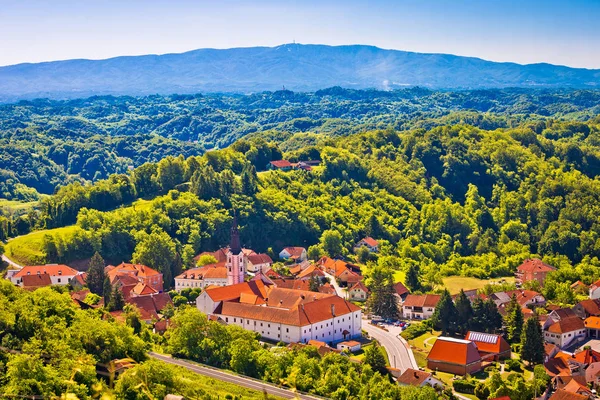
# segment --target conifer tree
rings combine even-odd
[[[465,334],[470,328],[470,324],[473,317],[473,309],[470,301],[462,289],[456,299],[455,306],[457,313],[457,329],[461,334]]]
[[[436,330],[441,330],[443,336],[454,333],[456,331],[457,315],[457,311],[448,290],[444,290],[432,316],[432,321],[433,325]]]
[[[521,334],[523,327],[524,319],[521,307],[516,298],[514,294],[506,308],[507,313],[506,317],[507,335],[509,342],[514,343],[518,343],[520,340]]]
[[[406,285],[411,292],[415,292],[421,290],[422,286],[420,280],[420,269],[418,265],[414,264],[410,265],[406,275]]]
[[[112,288],[109,277],[107,276],[106,276],[103,283],[103,290],[102,295],[104,299],[104,304],[107,308],[108,307],[110,300],[112,289]]]
[[[383,375],[387,373],[386,363],[385,358],[379,346],[375,341],[370,347],[369,345],[365,351],[365,356],[364,360],[365,364],[369,365],[374,371],[379,372]]]
[[[537,318],[529,318],[525,324],[525,328],[521,336],[521,357],[531,365],[543,364],[544,358],[544,342],[542,330]]]
[[[117,311],[122,310],[125,304],[125,299],[124,301],[123,295],[120,289],[117,285],[115,285],[112,290],[110,297],[110,300],[108,306],[109,311]]]
[[[89,265],[86,278],[86,283],[90,291],[95,294],[99,295],[103,295],[103,287],[105,278],[104,267],[104,261],[98,252],[96,252],[91,259]]]

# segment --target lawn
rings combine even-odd
[[[46,256],[43,250],[43,238],[45,234],[60,235],[66,240],[72,236],[76,229],[80,229],[77,226],[74,225],[65,227],[47,230],[36,231],[29,234],[12,239],[6,244],[5,249],[6,256],[18,263],[25,265],[38,265],[43,264],[46,262],[45,258]]]
[[[509,283],[514,283],[514,277],[508,277],[489,279],[485,280],[471,277],[451,276],[443,278],[443,282],[444,286],[451,294],[455,294],[459,293],[461,289],[468,290],[477,289],[481,289],[487,284],[494,283],[498,283],[502,281]]]
[[[364,354],[366,349],[370,346],[372,346],[372,344],[368,344],[360,348],[362,349],[352,354],[351,359],[362,362],[364,360],[365,354]],[[389,359],[386,351],[384,347],[382,346],[379,347],[382,353],[383,353],[386,360],[386,365],[390,366]]]
[[[416,362],[419,367],[426,367],[427,362],[426,358],[433,344],[438,336],[442,333],[438,331],[434,331],[433,333],[428,332],[414,339],[407,341],[411,346]]]

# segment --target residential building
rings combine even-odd
[[[482,366],[482,360],[476,346],[472,341],[445,337],[439,337],[435,342],[427,357],[427,368],[431,370],[445,372],[460,375],[472,374],[481,370]]]
[[[586,337],[586,326],[584,325],[584,321],[577,317],[567,317],[551,324],[546,328],[544,330],[544,339],[546,342],[554,344],[560,348],[564,348]]]
[[[379,250],[378,246],[379,242],[376,240],[370,237],[365,237],[355,244],[354,249],[356,251],[362,247],[365,247],[371,252],[377,253]]]
[[[247,255],[247,261],[246,270],[251,273],[266,272],[273,265],[273,261],[269,255],[262,253],[258,254]]]
[[[393,285],[394,290],[394,295],[396,298],[398,304],[400,305],[406,298],[409,293],[410,293],[408,289],[402,282],[398,282]]]
[[[589,400],[589,397],[585,395],[570,392],[564,389],[558,389],[547,399],[550,400]]]
[[[124,262],[119,265],[115,266],[110,265],[105,268],[105,272],[113,285],[116,277],[128,276],[133,278],[139,282],[143,283],[153,288],[158,292],[163,292],[163,274],[151,268],[141,264],[124,263]]]
[[[219,288],[208,288],[195,300],[200,311],[227,324],[233,324],[258,333],[264,338],[276,341],[308,343],[309,340],[317,340],[330,344],[361,337],[361,309],[353,304],[337,296],[301,290],[287,289],[265,285],[260,279]]]
[[[298,263],[307,260],[307,253],[305,247],[285,247],[279,254],[279,258],[284,259],[291,259]]]
[[[51,285],[67,285],[71,279],[82,273],[64,264],[46,264],[48,265],[34,266],[26,266],[13,275],[12,275],[10,279],[12,283],[18,286],[24,286],[23,282],[23,278],[27,276],[47,274],[49,276]],[[48,282],[48,279],[44,277],[40,277],[39,279],[26,278],[25,283],[29,285],[37,286],[43,282]]]
[[[600,337],[600,317],[598,316],[590,316],[584,320],[584,325],[586,329],[587,333],[587,336],[594,339],[599,339]]]
[[[212,264],[197,268],[193,268],[185,271],[175,277],[175,290],[178,292],[186,288],[199,288],[203,289],[209,286],[226,286],[228,283],[228,278],[227,269],[224,263],[219,263],[217,264]]]
[[[357,341],[353,340],[349,341],[344,341],[337,344],[337,349],[341,351],[347,350],[353,353],[354,352],[359,351],[361,348],[361,343]]]
[[[366,301],[369,293],[369,289],[361,282],[357,282],[357,283],[353,285],[349,290],[348,288],[348,295],[350,300],[353,301]]]
[[[574,311],[576,315],[583,319],[587,318],[591,316],[600,316],[600,299],[587,299],[578,303],[573,307],[573,311]]]
[[[275,170],[288,171],[292,169],[293,165],[287,160],[276,160],[274,161],[270,161],[268,165],[267,163],[266,169],[271,170]]]
[[[39,288],[52,285],[51,276],[45,272],[44,274],[25,275],[21,277],[21,284],[20,286],[26,290],[32,291]]]
[[[598,299],[600,299],[600,279],[589,286],[589,290],[588,292],[589,294],[589,298],[593,300]]]
[[[519,285],[527,281],[535,280],[539,282],[542,287],[548,273],[552,272],[556,270],[556,268],[545,263],[538,259],[527,259],[518,267],[515,275],[516,279],[516,283]]]
[[[481,357],[482,361],[496,361],[504,359],[510,359],[511,355],[511,348],[502,335],[485,333],[472,331],[468,331],[464,339],[474,342]]]
[[[407,368],[397,379],[397,384],[405,386],[416,386],[418,387],[427,386],[443,388],[444,386],[442,382],[434,377],[432,373],[419,370],[416,370],[411,368]]]
[[[433,314],[441,296],[433,294],[418,295],[408,294],[402,305],[402,313],[405,318],[410,319],[419,319],[417,320],[429,319]]]

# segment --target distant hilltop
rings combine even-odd
[[[427,54],[385,49],[364,45],[332,46],[318,45],[287,44],[275,47],[259,47],[224,49],[201,49],[179,54],[125,56],[102,60],[85,60],[81,59],[0,67],[0,101],[46,97],[55,99],[84,97],[94,95],[136,95],[211,92],[236,92],[243,93],[278,90],[284,87],[293,91],[311,91],[334,86],[359,89],[363,88],[392,89],[410,86],[419,86],[438,89],[463,89],[517,87],[547,87],[600,88],[600,70],[581,69],[547,64],[521,64],[492,62],[476,58],[442,54]]]

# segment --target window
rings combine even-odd
[[[234,318],[234,322],[237,322],[236,319],[237,318]]]
[[[289,328],[286,328],[286,333],[289,333]]]
[[[270,324],[268,324],[269,329],[270,328]]]

